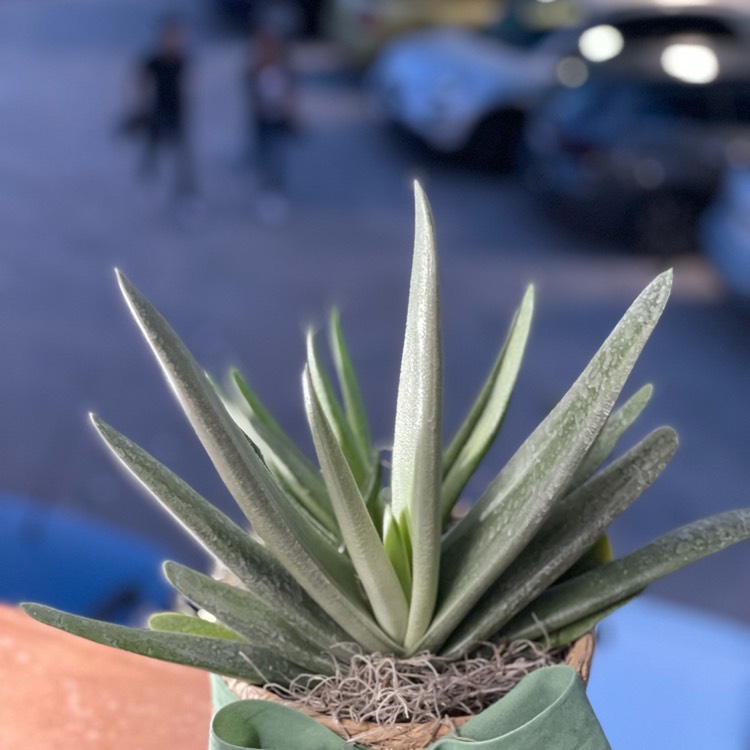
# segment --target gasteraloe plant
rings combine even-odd
[[[544,637],[553,643],[568,643],[661,576],[750,536],[750,510],[737,510],[684,526],[621,559],[610,560],[605,530],[653,482],[674,454],[678,440],[671,428],[658,429],[602,469],[619,440],[650,400],[651,388],[646,385],[615,411],[614,406],[637,358],[661,314],[670,292],[671,273],[660,274],[639,296],[566,395],[521,446],[463,518],[453,518],[453,506],[500,428],[520,367],[532,317],[534,288],[527,289],[500,353],[460,429],[444,449],[442,439],[442,355],[437,262],[430,209],[420,188],[416,185],[416,239],[391,457],[388,468],[373,441],[337,313],[331,316],[330,342],[338,389],[320,362],[312,332],[307,337],[307,361],[302,378],[304,403],[320,468],[297,448],[238,373],[232,373],[236,393],[228,397],[216,389],[167,323],[122,274],[118,277],[125,299],[214,465],[253,528],[251,533],[236,525],[151,456],[96,417],[91,417],[104,442],[133,475],[242,583],[236,587],[174,563],[165,563],[165,575],[177,591],[216,621],[175,613],[155,614],[148,630],[128,629],[29,604],[24,609],[40,621],[108,645],[257,682],[286,683],[302,672],[330,673],[332,655],[345,659],[352,641],[365,651],[409,655],[422,650],[452,658],[471,651],[478,641]]]

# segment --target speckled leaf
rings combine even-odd
[[[340,404],[334,392],[333,386],[318,357],[313,332],[308,330],[306,341],[307,345],[307,364],[324,412],[334,432],[359,487],[363,488],[367,481],[370,456],[364,457],[360,452],[359,446]]]
[[[112,624],[70,614],[38,604],[26,603],[21,606],[29,615],[40,622],[94,642],[164,661],[176,663],[246,680],[258,684],[264,684],[269,681],[287,682],[301,672],[299,668],[284,659],[246,642],[231,641],[223,638],[209,638],[201,636],[143,630]]]
[[[149,617],[148,625],[151,630],[200,636],[237,641],[246,641],[243,637],[220,623],[209,621],[197,616],[174,612],[155,613]]]
[[[668,427],[654,432],[626,454],[565,499],[562,504],[566,513],[560,513],[555,524],[547,522],[513,563],[487,591],[451,637],[441,654],[455,658],[469,649],[472,644],[489,639],[522,608],[547,588],[590,547],[615,518],[633,503],[654,481],[672,458],[677,447],[676,433]],[[431,649],[436,647],[430,642],[423,645]]]
[[[338,535],[331,507],[319,469],[302,453],[278,424],[238,372],[232,370],[231,377],[242,400],[224,400],[230,413],[241,428],[258,447],[272,472],[293,495],[304,508],[334,536]]]
[[[410,557],[408,549],[401,535],[400,529],[393,516],[390,505],[385,505],[383,517],[383,544],[385,552],[392,564],[406,596],[410,599],[412,583]]]
[[[589,550],[576,561],[558,580],[558,583],[586,572],[600,565],[610,561],[614,558],[612,546],[607,535],[602,535]]]
[[[118,274],[121,287],[129,307],[151,347],[179,401],[223,481],[268,548],[323,609],[358,642],[367,649],[391,651],[394,646],[372,619],[359,595],[350,565],[302,515],[297,507],[278,486],[251,443],[226,411],[202,370],[165,320],[122,274]]]
[[[464,487],[491,445],[502,423],[520,368],[533,317],[534,297],[534,287],[529,286],[511,324],[507,338],[500,353],[469,414],[443,456],[443,479],[441,497],[443,524],[447,523],[450,518],[451,512]]]
[[[305,631],[323,647],[328,648],[334,643],[346,640],[347,635],[308,595],[291,575],[268,550],[167,468],[134,443],[92,414],[92,421],[101,438],[119,461],[182,526],[245,585],[268,605],[272,606],[299,630]]]
[[[359,449],[360,454],[367,463],[371,461],[374,451],[365,408],[357,379],[343,333],[339,312],[334,309],[330,315],[329,334],[330,346],[339,384],[343,399],[346,418]]]
[[[299,504],[304,513],[309,513],[311,518],[332,541],[340,541],[340,536],[320,474],[317,470],[307,478],[312,481],[305,485],[304,472],[300,466],[294,466],[286,461],[289,457],[280,455],[279,451],[283,452],[282,448],[273,445],[273,437],[269,435],[265,427],[243,411],[234,401],[224,400],[224,407],[240,428],[259,449],[266,465],[280,487]],[[324,494],[326,500],[321,499],[320,491]]]
[[[176,563],[168,562],[164,564],[165,575],[174,588],[192,603],[216,617],[219,621],[252,643],[262,643],[264,649],[277,654],[313,673],[329,675],[332,671],[332,661],[306,636],[290,627],[286,619],[249,592],[232,585],[218,581]]]
[[[440,643],[453,631],[488,588],[507,568],[528,543],[543,523],[602,428],[639,354],[663,311],[671,286],[671,272],[664,272],[641,293],[566,395],[516,453],[467,515],[446,533],[441,564],[441,585],[440,604],[431,629],[433,639]]]
[[[750,539],[750,509],[740,509],[723,513],[689,524],[667,534],[631,554],[598,567],[580,576],[554,586],[533,602],[500,632],[504,639],[541,637],[544,632],[554,632],[593,614],[635,594],[653,582],[693,562],[740,542]]]
[[[590,632],[597,626],[599,622],[605,619],[641,593],[640,591],[633,595],[623,600],[552,633],[546,633],[543,637],[543,641],[546,647],[553,648],[568,645],[584,635]]]
[[[369,514],[379,534],[382,535],[382,531],[384,523],[385,502],[382,493],[382,486],[383,466],[380,453],[376,452],[372,471],[363,493]]]
[[[571,490],[584,483],[603,463],[611,454],[622,436],[636,420],[650,401],[653,391],[653,386],[648,384],[643,387],[621,407],[610,415],[599,435],[572,478],[569,486]]]
[[[412,592],[405,645],[410,652],[422,637],[430,623],[436,601],[440,555],[441,512],[440,507],[442,442],[442,342],[439,301],[439,282],[433,224],[429,204],[419,184],[415,182],[415,205],[416,221],[414,251],[405,336],[399,383],[392,459],[391,500],[394,517],[405,540],[412,548]]]
[[[397,642],[402,642],[405,632],[408,613],[408,605],[393,567],[383,548],[381,540],[368,511],[355,479],[323,409],[307,367],[303,376],[303,388],[305,407],[314,443],[324,478],[347,552],[351,558],[376,619],[385,632]]]
[[[283,446],[285,453],[294,454],[295,461],[303,464],[307,470],[316,474],[318,483],[322,486],[322,481],[318,469],[296,445],[279,424],[238,370],[232,369],[230,373],[230,378],[238,393],[244,401],[249,411],[255,419],[266,427],[269,433],[272,433],[276,441]]]

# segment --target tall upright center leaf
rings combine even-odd
[[[433,222],[428,202],[420,186],[415,183],[415,202],[416,220],[414,252],[405,337],[402,359],[397,404],[392,464],[391,490],[392,510],[405,544],[411,552],[412,582],[410,609],[405,644],[407,651],[419,641],[429,625],[435,605],[439,573],[441,518],[440,505],[442,470],[442,341],[439,302],[439,286]]]

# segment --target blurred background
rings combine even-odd
[[[441,253],[446,372],[446,431],[451,433],[489,370],[527,282],[538,286],[537,315],[517,391],[499,439],[466,494],[475,496],[566,390],[638,292],[664,267],[676,269],[673,298],[624,394],[652,381],[655,397],[633,431],[633,442],[661,423],[680,432],[682,448],[659,482],[612,529],[615,551],[621,554],[697,517],[748,504],[750,477],[750,59],[750,11],[744,2],[667,2],[663,0],[267,0],[4,0],[0,6],[0,370],[1,413],[0,600],[36,599],[81,613],[130,623],[170,600],[157,572],[162,558],[208,567],[207,558],[178,527],[120,473],[93,434],[86,416],[92,410],[159,458],[229,514],[240,518],[183,417],[120,298],[112,270],[117,265],[161,309],[205,368],[221,381],[229,366],[238,366],[281,423],[309,448],[299,386],[305,326],[325,327],[329,307],[339,306],[376,435],[387,445],[393,421],[413,232],[411,179],[422,179],[433,204]],[[750,619],[750,548],[741,545],[654,585],[653,596],[724,618],[741,630]],[[160,111],[161,130],[146,122],[149,106]]]

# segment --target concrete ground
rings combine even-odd
[[[111,268],[119,265],[163,311],[204,366],[219,377],[230,364],[239,365],[288,430],[308,445],[299,389],[304,325],[324,326],[327,308],[339,304],[379,440],[390,440],[410,260],[412,225],[410,179],[421,177],[433,202],[441,250],[446,360],[446,425],[454,429],[493,360],[526,282],[538,286],[537,317],[521,380],[501,437],[469,490],[476,494],[567,388],[636,294],[659,270],[659,261],[629,254],[627,248],[578,236],[551,220],[511,176],[480,174],[412,148],[380,126],[332,49],[310,44],[299,52],[301,130],[289,152],[290,213],[282,225],[266,226],[257,215],[252,180],[243,162],[242,42],[213,33],[196,33],[194,69],[194,140],[203,203],[187,212],[172,207],[165,184],[141,185],[135,177],[136,147],[114,136],[115,126],[126,110],[132,67],[162,6],[112,1],[4,2],[0,8],[0,344],[4,355],[0,378],[0,486],[6,490],[81,510],[141,532],[182,562],[202,561],[193,544],[111,464],[86,422],[91,409],[144,446],[223,508],[237,514],[175,404],[117,293]],[[750,340],[748,318],[729,304],[716,277],[701,257],[676,258],[676,285],[672,301],[626,389],[629,394],[646,381],[656,384],[654,401],[633,431],[633,442],[659,423],[674,424],[682,436],[682,449],[662,479],[613,529],[614,546],[622,553],[679,524],[720,510],[750,504]],[[750,545],[708,559],[654,587],[655,593],[750,621]],[[197,4],[190,8],[201,21],[205,11]]]

